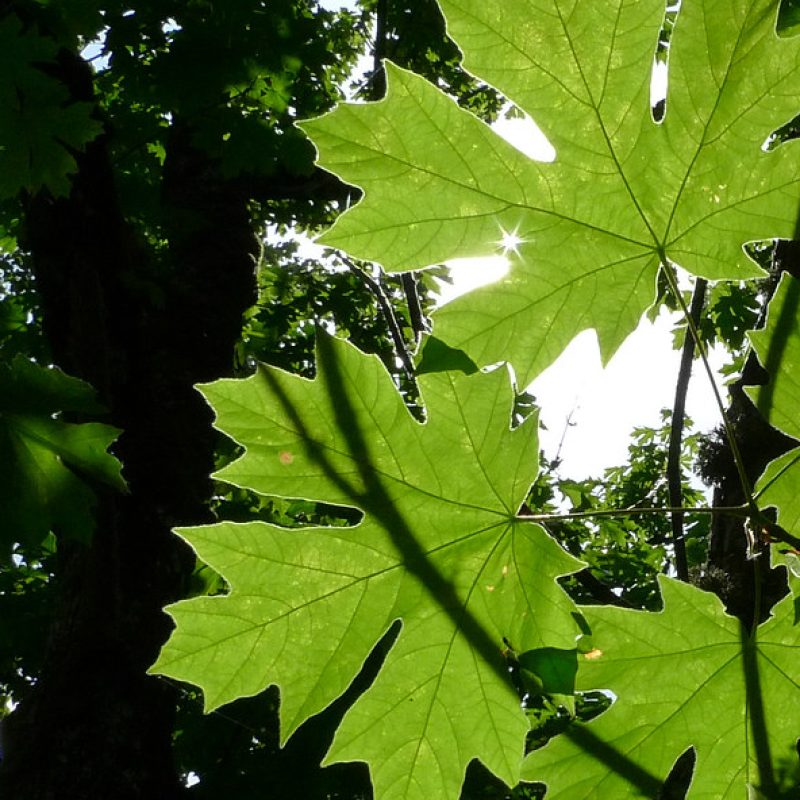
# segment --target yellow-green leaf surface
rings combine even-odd
[[[536,525],[515,518],[537,469],[538,445],[535,419],[511,431],[512,389],[506,370],[468,376],[444,373],[420,379],[427,419],[424,425],[411,418],[380,362],[341,342],[323,337],[318,347],[319,374],[313,382],[266,366],[245,381],[224,380],[201,387],[217,414],[217,426],[246,448],[245,455],[218,474],[223,480],[264,493],[318,499],[362,508],[365,519],[356,527],[286,530],[264,523],[223,523],[180,531],[202,559],[228,579],[230,595],[190,599],[168,609],[178,625],[153,670],[202,686],[208,709],[275,684],[281,688],[282,738],[342,693],[374,645],[396,619],[403,627],[374,685],[357,702],[337,732],[329,760],[365,760],[370,766],[376,798],[456,799],[468,762],[476,757],[507,783],[517,782],[527,724],[509,680],[503,657],[504,637],[519,651],[546,646],[574,649],[575,633],[570,602],[554,579],[580,567]]]
[[[587,607],[583,610],[592,629],[593,651],[582,657],[578,675],[578,688],[610,690],[617,697],[612,707],[588,725],[573,724],[570,734],[558,737],[528,757],[523,772],[526,779],[545,781],[549,787],[546,800],[623,800],[655,797],[678,756],[691,746],[696,750],[696,764],[687,800],[739,800],[746,797],[749,785],[771,798],[796,796],[780,792],[798,785],[797,720],[800,716],[800,626],[795,625],[793,597],[787,597],[774,608],[774,617],[759,627],[757,641],[747,636],[736,619],[725,614],[719,599],[694,587],[661,576],[660,582],[665,609],[657,614],[609,607]]]
[[[382,263],[389,272],[415,269],[456,257],[498,254],[506,232],[520,239],[507,278],[446,305],[436,316],[436,335],[480,364],[510,360],[523,385],[556,357],[571,338],[585,328],[596,328],[604,357],[614,351],[653,300],[658,265],[668,260],[710,279],[739,279],[761,274],[741,249],[746,240],[792,236],[800,194],[798,148],[792,143],[768,152],[762,148],[770,133],[799,111],[800,41],[776,37],[776,0],[684,0],[671,41],[666,118],[656,125],[650,111],[650,82],[655,46],[664,15],[664,0],[441,0],[450,33],[463,49],[466,67],[529,112],[556,148],[556,162],[543,164],[526,157],[423,79],[388,64],[388,98],[374,104],[348,104],[302,126],[318,147],[320,165],[365,190],[365,198],[337,221],[321,242]]]
[[[785,273],[770,303],[766,327],[748,334],[759,360],[769,374],[767,385],[748,389],[748,393],[758,409],[770,424],[796,439],[800,439],[800,281]],[[793,449],[774,460],[767,466],[756,487],[758,503],[762,507],[773,506],[777,508],[779,524],[792,534],[800,534],[800,493],[797,488],[800,477],[800,447]]]

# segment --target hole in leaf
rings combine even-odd
[[[781,0],[778,14],[776,30],[778,35],[782,38],[788,38],[800,34],[800,2],[797,0]]]
[[[544,133],[529,115],[507,103],[503,112],[491,126],[494,131],[521,153],[537,161],[544,162],[553,162],[556,157],[556,151]]]
[[[520,783],[512,789],[488,770],[478,759],[473,759],[468,765],[462,790],[459,800],[542,800],[545,796],[546,786],[541,783]]]
[[[651,75],[650,96],[651,111],[653,119],[656,123],[661,123],[666,115],[666,107],[667,97],[669,52],[671,36],[674,29],[680,8],[681,0],[667,0],[664,17],[657,41],[655,50]]]

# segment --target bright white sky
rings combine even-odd
[[[659,426],[661,408],[672,407],[681,352],[672,349],[672,329],[680,316],[663,311],[653,324],[645,318],[603,370],[595,332],[589,329],[578,335],[554,364],[540,375],[528,388],[536,396],[545,428],[540,435],[541,445],[549,459],[556,457],[561,443],[561,475],[577,478],[600,475],[605,467],[618,465],[626,462],[631,430],[637,426]],[[501,256],[490,259],[466,259],[450,263],[454,286],[444,286],[445,300],[502,277],[505,265]],[[699,431],[709,431],[721,421],[713,392],[701,363],[696,360],[687,398],[687,413]],[[723,352],[711,352],[711,364],[716,371],[724,364]],[[476,274],[480,269],[485,279],[481,281]]]

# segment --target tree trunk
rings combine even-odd
[[[169,252],[149,254],[122,217],[110,162],[107,133],[78,157],[79,168],[70,197],[56,200],[39,195],[27,204],[25,247],[30,251],[42,304],[44,329],[57,366],[92,383],[109,410],[109,421],[124,431],[113,450],[123,463],[130,492],[126,497],[100,489],[96,530],[89,546],[58,538],[57,603],[48,638],[46,662],[34,690],[7,721],[5,758],[0,775],[0,796],[16,800],[177,798],[185,793],[170,753],[175,692],[165,681],[145,675],[172,627],[161,607],[183,595],[194,561],[192,552],[170,531],[173,526],[208,522],[215,435],[211,426],[212,412],[192,384],[229,374],[243,313],[255,300],[254,264],[260,248],[251,228],[245,196],[218,178],[214,164],[191,148],[187,129],[176,128],[169,147],[162,186]],[[63,52],[60,59],[61,76],[75,99],[92,100],[92,74],[80,57]]]
[[[756,577],[758,573],[761,585],[758,618],[761,622],[768,617],[770,609],[788,591],[783,569],[771,569],[767,550],[754,558],[749,557],[744,521],[741,517],[716,515],[713,521],[706,574],[700,581],[702,586],[716,592],[724,602],[728,612],[740,618],[747,627],[751,626],[755,617]],[[744,392],[744,386],[765,384],[769,379],[768,375],[752,353],[744,368],[742,378],[731,387],[731,399],[728,414],[734,428],[748,479],[752,486],[769,462],[797,445],[794,440],[769,425],[760,414]],[[746,501],[730,448],[720,431],[716,440],[706,447],[702,472],[715,486],[713,502],[714,506],[737,506]],[[766,308],[781,272],[787,271],[796,277],[800,274],[800,242],[779,242],[775,258],[776,274],[764,302]]]

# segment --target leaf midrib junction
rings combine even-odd
[[[185,656],[174,658],[169,662],[173,664],[194,656],[198,653],[218,648],[225,643],[249,634],[254,631],[263,631],[272,625],[312,606],[356,587],[360,584],[377,579],[394,571],[405,568],[405,560],[400,560],[394,564],[360,577],[356,577],[351,581],[291,608],[265,622],[256,623],[225,636],[215,638],[213,642],[197,647]],[[205,605],[210,603],[217,604],[235,598],[255,597],[260,600],[265,596],[237,591],[235,584],[231,583],[231,592],[223,595],[206,596],[182,602],[176,605],[189,604],[193,607],[198,600]],[[499,522],[474,531],[430,549],[424,553],[426,557],[469,540],[499,527]],[[258,555],[257,560],[270,562],[283,567],[295,567],[305,571],[348,577],[352,576],[327,570],[319,570],[303,565],[299,565]],[[191,613],[196,615],[229,616],[244,621],[249,619],[231,613],[215,611],[203,611],[198,608],[192,608]],[[505,538],[514,532],[510,525],[498,538],[491,550],[492,553]],[[254,557],[251,553],[227,547],[232,552],[249,557]],[[466,608],[467,598],[461,606]],[[288,532],[295,529],[284,529]],[[476,582],[481,573],[479,570]]]

